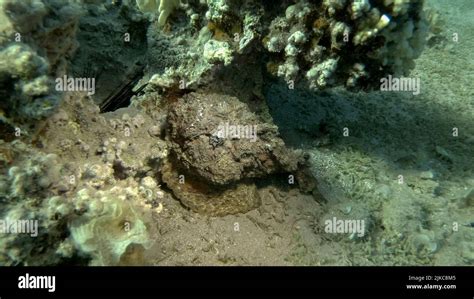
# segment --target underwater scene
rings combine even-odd
[[[0,0],[0,265],[5,266],[338,266],[474,266],[474,0],[51,0]]]

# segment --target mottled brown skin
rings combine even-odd
[[[260,199],[254,181],[271,175],[281,173],[293,173],[298,181],[300,169],[304,162],[304,156],[299,152],[289,150],[279,136],[277,127],[273,124],[264,122],[250,110],[248,106],[235,97],[217,94],[192,93],[184,96],[171,105],[168,117],[168,132],[167,137],[170,144],[171,151],[169,159],[164,164],[162,171],[163,180],[184,205],[199,213],[215,216],[248,212],[260,205]],[[228,123],[232,125],[257,125],[257,138],[253,141],[247,138],[237,138],[225,137],[221,139],[215,137],[215,132],[221,124]]]
[[[185,96],[175,103],[171,108],[168,119],[169,127],[169,138],[171,142],[173,153],[182,167],[193,174],[212,184],[219,185],[224,185],[244,179],[264,177],[272,173],[291,172],[296,171],[301,160],[301,154],[288,150],[278,133],[278,129],[275,125],[262,122],[255,114],[251,112],[247,105],[241,102],[237,98],[218,94],[203,94],[193,93]],[[222,139],[215,145],[212,139],[220,124],[226,123],[233,125],[251,126],[255,125],[257,129],[257,137],[255,143],[246,138],[237,139],[228,137]]]
[[[166,161],[162,169],[162,179],[173,192],[175,196],[179,198],[183,205],[198,213],[213,216],[223,216],[231,214],[244,213],[259,207],[261,202],[257,189],[255,184],[249,182],[232,184],[225,188],[212,186],[202,182],[195,178],[185,175],[173,167],[172,163]]]

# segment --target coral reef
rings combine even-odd
[[[372,3],[368,1],[351,0],[343,1],[299,1],[294,4],[284,1],[277,1],[271,5],[264,2],[223,0],[202,2],[190,1],[182,6],[186,13],[176,16],[175,23],[181,27],[171,26],[168,33],[152,30],[149,34],[149,44],[153,58],[149,61],[148,80],[153,89],[174,88],[180,84],[181,89],[195,89],[208,83],[215,65],[230,65],[239,55],[251,53],[266,63],[269,73],[294,83],[299,82],[312,89],[320,90],[329,87],[342,85],[353,89],[378,87],[380,78],[389,74],[404,75],[414,67],[414,61],[423,50],[429,30],[423,10],[423,1],[416,0],[404,1],[383,1]],[[168,62],[166,66],[162,66],[164,60]]]
[[[98,191],[90,186],[80,189],[72,199],[65,195],[66,189],[53,188],[51,184],[67,180],[58,176],[59,169],[68,169],[67,165],[58,163],[55,156],[37,153],[31,161],[26,161],[21,167],[15,166],[10,168],[6,186],[11,190],[2,190],[8,201],[4,209],[3,219],[10,222],[29,219],[38,223],[38,236],[32,236],[25,234],[2,234],[0,241],[1,252],[0,261],[5,265],[15,264],[36,265],[67,263],[77,263],[81,260],[86,261],[90,259],[92,265],[118,265],[129,246],[141,245],[143,250],[149,247],[152,243],[150,236],[151,228],[144,223],[151,223],[151,210],[146,207],[145,201],[149,196],[144,188],[130,182],[123,182],[111,188],[102,188]]]
[[[9,20],[12,30],[7,32],[7,36],[5,42],[19,42],[26,43],[35,48],[39,55],[44,56],[48,59],[51,69],[52,74],[61,75],[65,72],[67,61],[72,56],[78,45],[76,38],[76,34],[79,18],[83,12],[81,5],[73,1],[43,0],[34,0],[20,1],[4,0],[1,4],[2,9]]]
[[[21,1],[5,0],[0,3],[2,19],[6,24],[0,43],[1,47],[0,85],[2,90],[4,100],[1,105],[3,122],[15,125],[26,123],[31,123],[50,114],[59,103],[60,97],[53,88],[52,78],[66,74],[67,64],[77,47],[76,33],[79,19],[82,12],[81,6],[71,1],[66,2],[54,0],[33,0]]]
[[[344,85],[348,87],[356,87],[377,86],[379,78],[387,74],[403,74],[413,68],[413,60],[419,56],[424,45],[428,27],[423,14],[421,1],[385,1],[374,3],[356,0],[350,1],[324,1],[321,5],[308,1],[300,1],[287,7],[283,16],[276,17],[270,24],[270,31],[263,41],[265,48],[275,56],[267,65],[270,72],[289,81],[306,80],[310,88],[319,89],[336,85]]]
[[[212,222],[208,216],[227,216],[216,224],[235,219],[256,227],[270,248],[293,240],[266,229],[273,221],[290,228],[284,234],[292,235],[300,229],[302,238],[317,235],[322,241],[306,240],[305,251],[319,250],[327,239],[362,247],[372,243],[380,253],[372,262],[401,250],[425,264],[442,248],[446,239],[461,244],[460,261],[473,263],[472,239],[467,232],[456,234],[447,228],[455,217],[439,210],[443,203],[471,210],[474,200],[472,185],[457,191],[453,200],[438,195],[445,187],[435,171],[396,170],[411,182],[403,186],[364,165],[384,165],[378,157],[371,160],[361,153],[372,143],[380,145],[387,131],[396,132],[401,124],[371,122],[376,116],[395,120],[407,110],[395,106],[391,114],[371,111],[379,104],[359,99],[342,93],[314,92],[337,86],[357,89],[378,87],[380,78],[389,74],[407,75],[423,49],[429,29],[423,11],[423,0],[323,0],[319,1],[155,0],[116,1],[96,0],[0,0],[0,132],[0,213],[3,220],[11,222],[23,219],[38,220],[38,235],[0,234],[0,265],[84,264],[99,265],[122,265],[139,260],[170,231],[180,231],[179,225]],[[98,79],[98,93],[90,97],[74,92],[57,93],[52,79],[66,74]],[[366,224],[365,236],[345,235],[323,236],[320,231],[325,221],[334,217],[345,220],[358,219]],[[432,150],[447,168],[468,169],[469,165],[448,146],[436,143]],[[317,148],[311,156],[288,146],[303,148],[302,136],[309,137]],[[340,137],[340,127],[358,127],[360,136]],[[402,156],[399,144],[383,141],[388,145],[382,151]],[[432,43],[440,39],[441,29],[431,27]],[[38,125],[33,134],[24,134],[23,125]],[[107,100],[121,102],[109,110],[101,108]],[[217,256],[224,263],[237,263],[218,251]],[[169,250],[181,253],[183,244],[173,244]],[[429,20],[441,28],[434,11]],[[21,137],[11,133],[16,126],[21,126]],[[203,239],[195,243],[213,246],[211,240]],[[417,128],[428,119],[420,118],[412,128]],[[320,186],[324,189],[324,200],[317,194]],[[369,132],[378,131],[379,137],[373,139]],[[344,191],[337,202],[337,187]],[[466,221],[470,214],[466,212],[461,219]],[[172,263],[178,254],[163,263]],[[311,225],[301,228],[305,220]]]
[[[91,100],[74,93],[67,95],[57,111],[47,121],[42,134],[37,137],[37,141],[47,154],[19,140],[10,142],[10,154],[2,156],[2,172],[0,176],[1,212],[2,218],[11,221],[26,219],[38,221],[38,236],[33,237],[26,234],[2,234],[0,240],[1,254],[0,263],[7,265],[36,265],[73,264],[112,265],[127,264],[129,256],[141,256],[154,242],[153,213],[157,213],[163,208],[160,201],[164,196],[156,176],[162,158],[166,156],[166,144],[149,135],[148,128],[153,127],[151,119],[131,108],[104,115],[99,114],[98,108]],[[136,138],[149,141],[147,146],[142,142],[135,142]]]
[[[244,0],[242,4],[234,1],[189,1],[181,5],[184,12],[173,17],[173,23],[181,26],[169,26],[168,31],[156,30],[151,26],[148,33],[148,68],[145,75],[150,90],[175,89],[196,89],[212,82],[214,71],[221,65],[230,66],[237,56],[250,52],[258,46],[258,40],[262,30],[263,7],[257,2]]]
[[[2,101],[0,105],[2,121],[14,125],[18,123],[39,119],[50,114],[59,102],[59,95],[55,94],[54,89],[54,81],[48,76],[49,66],[47,60],[37,54],[32,48],[25,44],[11,44],[0,51],[0,84],[2,91]]]
[[[3,200],[1,210],[3,220],[7,220],[11,222],[24,220],[35,221],[37,230],[34,235],[25,233],[19,234],[1,234],[0,241],[1,252],[0,261],[1,265],[33,265],[56,264],[72,257],[73,252],[64,257],[57,253],[61,244],[67,236],[66,232],[67,218],[71,212],[70,204],[67,204],[66,199],[58,195],[60,190],[54,189],[51,185],[60,182],[58,175],[63,167],[57,164],[57,156],[51,154],[47,155],[28,149],[27,145],[16,141],[15,146],[17,152],[23,155],[27,154],[32,158],[10,167],[7,176],[2,176],[3,185],[1,191]],[[53,201],[59,204],[55,206],[50,205]]]
[[[366,1],[324,1],[318,4],[302,0],[295,4],[279,1],[270,9],[267,4],[249,0],[238,3],[234,1],[190,1],[185,3],[175,0],[139,0],[135,2],[139,10],[159,15],[156,22],[162,28],[169,16],[177,7],[181,8],[174,21],[182,26],[171,26],[167,33],[149,26],[147,41],[148,54],[146,59],[147,71],[141,83],[148,82],[150,90],[176,88],[195,89],[211,81],[216,64],[230,65],[237,56],[251,52],[259,56],[266,50],[270,55],[267,67],[271,74],[282,77],[287,81],[304,81],[314,90],[336,85],[352,87],[364,87],[378,85],[377,79],[387,74],[402,74],[413,68],[413,61],[423,48],[428,29],[422,10],[422,1],[389,1],[373,3]],[[19,77],[15,72],[21,66],[11,67],[6,64],[1,76],[3,89],[14,95],[2,104],[5,121],[12,123],[41,118],[51,112],[59,101],[60,96],[55,94],[48,76],[59,76],[66,73],[68,60],[73,56],[77,47],[76,33],[81,16],[88,10],[90,14],[107,16],[105,12],[109,10],[127,19],[128,24],[121,24],[122,29],[135,39],[142,35],[136,29],[140,25],[147,26],[131,5],[122,4],[119,8],[101,1],[88,1],[84,4],[74,1],[40,0],[18,1],[4,0],[2,4],[2,16],[8,21],[2,41],[5,61],[27,55],[37,63],[35,75]],[[103,30],[87,17],[83,22],[88,24],[82,42],[87,45],[87,31]],[[135,77],[140,71],[127,64],[124,81]],[[111,93],[112,84],[106,84],[103,78],[102,100]],[[93,68],[88,75],[95,77],[106,69]],[[143,50],[144,41],[129,43]],[[92,5],[103,8],[91,9]]]

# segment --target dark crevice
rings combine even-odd
[[[127,173],[127,169],[119,162],[114,162],[113,167],[114,173],[114,177],[119,180],[123,180],[127,178],[128,177]]]
[[[143,76],[143,69],[141,69],[130,81],[108,97],[108,98],[101,103],[100,108],[100,113],[112,112],[117,110],[121,108],[125,108],[129,106],[131,102],[131,98],[135,95],[139,94],[143,89],[146,85],[142,86],[139,90],[135,91],[133,89],[135,86]]]

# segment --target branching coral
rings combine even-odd
[[[179,6],[181,0],[136,0],[137,5],[142,12],[153,13],[157,12],[159,16],[158,19],[158,23],[160,27],[164,26],[169,16],[173,11],[175,9]]]
[[[366,0],[341,0],[337,1],[324,1],[321,5],[310,1],[301,1],[287,7],[284,16],[277,17],[271,22],[269,34],[263,40],[265,48],[271,53],[275,53],[268,66],[270,72],[287,80],[296,81],[305,77],[310,88],[319,89],[336,85],[345,85],[349,87],[377,85],[379,77],[389,74],[404,74],[414,66],[414,59],[418,57],[424,47],[425,39],[428,30],[422,11],[422,1],[407,0],[370,2]]]

